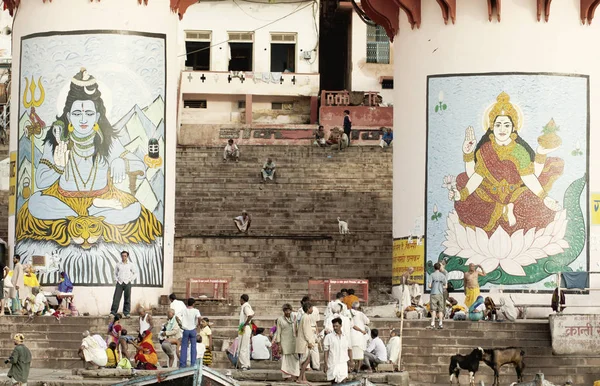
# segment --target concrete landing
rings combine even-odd
[[[100,386],[109,385],[113,385],[117,381],[121,381],[121,378],[101,379],[86,379],[82,376],[78,375],[73,375],[72,370],[66,369],[55,369],[31,368],[28,382],[28,386],[78,386],[83,385],[87,386],[96,385]],[[3,367],[0,371],[0,386],[12,386],[7,377],[8,367]],[[129,378],[123,378],[124,380]]]

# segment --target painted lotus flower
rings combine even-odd
[[[453,211],[448,215],[447,222],[446,241],[442,242],[446,248],[444,253],[449,256],[458,256],[468,259],[465,264],[478,264],[487,272],[491,272],[500,266],[507,274],[515,276],[525,276],[524,267],[535,263],[540,259],[561,253],[570,246],[564,238],[568,221],[566,217],[566,209],[556,213],[554,220],[545,228],[537,230],[533,228],[526,231],[519,230],[510,235],[501,227],[497,228],[495,232],[489,237],[483,229],[466,227],[460,224],[457,213]]]
[[[452,190],[456,185],[456,177],[451,175],[446,175],[445,177],[444,175],[443,181],[442,188],[447,188],[445,189]]]

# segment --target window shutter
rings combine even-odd
[[[229,41],[240,42],[253,42],[253,33],[251,32],[230,32],[228,33],[229,39]]]
[[[186,40],[191,41],[206,41],[210,42],[212,33],[211,31],[186,31]]]
[[[274,43],[295,43],[296,41],[296,34],[294,33],[272,33],[271,36],[271,42]]]

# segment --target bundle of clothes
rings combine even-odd
[[[457,300],[452,297],[448,297],[446,301],[446,307],[445,318],[455,320],[468,320],[475,321],[484,320],[488,321],[499,320],[499,315],[509,321],[514,322],[518,316],[518,311],[512,300],[509,296],[502,296],[499,301],[497,306],[494,300],[489,296],[484,299],[482,296],[478,296],[473,304],[469,307],[459,304]],[[411,299],[411,305],[403,309],[405,319],[411,319],[426,318],[431,316],[429,303],[420,306],[420,296]]]

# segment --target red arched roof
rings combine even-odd
[[[375,22],[385,28],[391,41],[398,32],[399,26],[399,16],[401,8],[407,16],[412,28],[416,27],[419,28],[421,23],[421,4],[422,0],[361,0],[361,5],[368,16]],[[580,4],[581,22],[591,24],[595,10],[600,3],[600,0],[580,0]],[[454,23],[456,19],[456,0],[436,0],[441,9],[443,18],[446,24],[450,20]],[[550,9],[552,0],[537,0],[537,17],[539,22],[543,19],[547,22],[550,15]],[[499,22],[501,19],[501,4],[502,0],[487,0],[489,22],[496,18]]]

